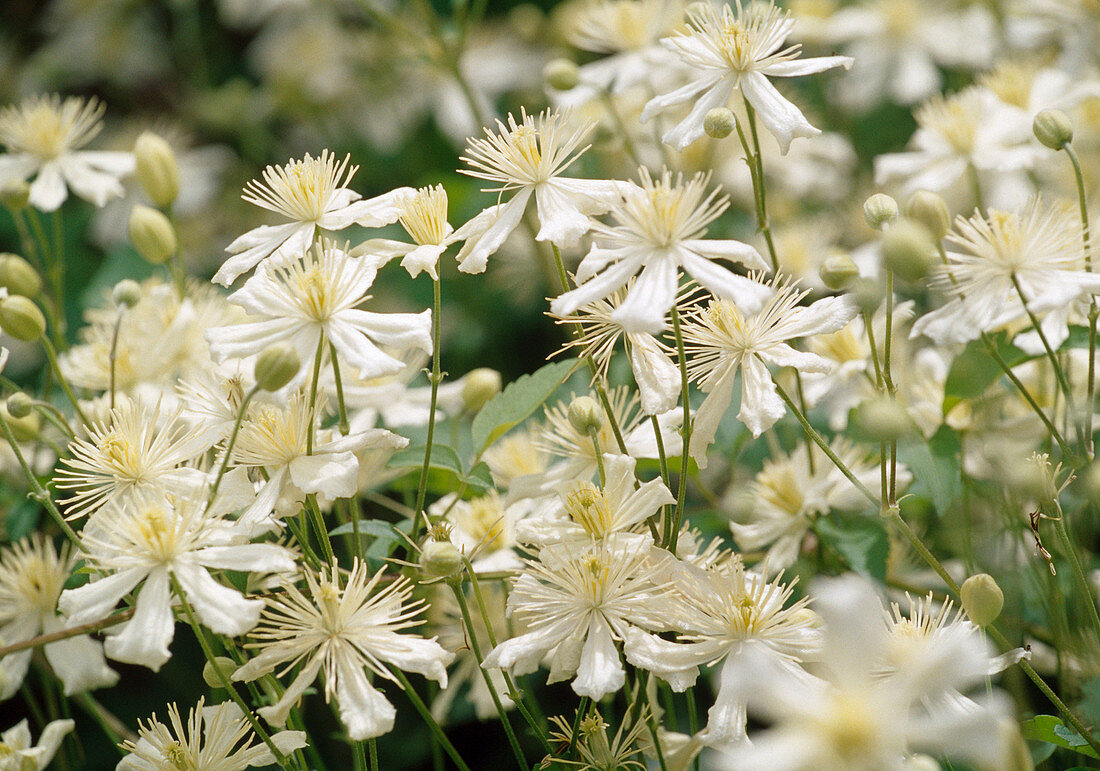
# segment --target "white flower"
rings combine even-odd
[[[719,299],[692,314],[683,331],[685,347],[689,354],[689,375],[707,395],[694,418],[689,453],[703,469],[707,464],[706,449],[713,442],[720,420],[732,401],[736,373],[740,370],[742,391],[739,418],[756,437],[772,426],[787,411],[767,368],[768,364],[793,367],[801,371],[828,371],[832,365],[823,357],[791,348],[787,341],[815,334],[833,332],[847,324],[857,314],[857,308],[841,297],[827,297],[808,306],[797,305],[807,292],[776,284],[778,290],[757,314],[748,317],[733,303]]]
[[[344,579],[336,563],[318,573],[305,571],[308,595],[289,582],[284,584],[284,593],[269,600],[260,625],[251,635],[255,641],[247,645],[261,652],[234,673],[234,681],[249,681],[262,676],[285,664],[280,676],[301,662],[302,667],[277,704],[259,709],[259,714],[274,725],[284,725],[290,710],[323,669],[326,702],[336,697],[340,717],[351,739],[360,741],[392,731],[396,712],[391,703],[369,682],[366,672],[397,683],[386,665],[421,674],[446,686],[446,667],[454,657],[434,640],[399,632],[422,623],[415,617],[424,609],[424,601],[409,602],[414,588],[406,577],[398,577],[377,591],[384,574],[383,569],[369,578],[366,564],[355,559],[351,572]]]
[[[451,528],[449,535],[451,542],[468,557],[475,572],[492,572],[520,569],[523,563],[516,551],[516,530],[518,522],[531,512],[531,502],[526,499],[509,504],[493,489],[484,495],[464,501],[453,494],[446,494],[428,508],[434,522],[441,517]]]
[[[457,256],[460,270],[470,273],[479,273],[485,270],[487,260],[519,224],[532,195],[535,199],[540,227],[535,239],[569,247],[591,228],[590,216],[604,213],[614,204],[625,184],[618,181],[565,178],[560,176],[586,148],[577,149],[594,126],[591,121],[574,130],[566,127],[567,115],[547,110],[535,118],[522,111],[519,124],[510,113],[507,126],[497,120],[497,134],[485,129],[485,139],[470,138],[464,160],[471,168],[460,172],[501,186],[486,190],[501,193],[516,191],[510,201],[489,208],[458,230],[454,239],[467,241]]]
[[[56,604],[66,581],[70,578],[76,559],[67,543],[58,551],[52,543],[37,532],[31,538],[23,539],[0,551],[0,638],[5,645],[21,642],[39,635],[60,632],[64,627],[64,619],[56,613]],[[43,649],[47,661],[64,686],[65,695],[96,688],[113,686],[119,675],[106,665],[101,644],[86,634],[46,644]],[[10,698],[22,684],[34,650],[29,649],[8,654],[0,662],[0,700]]]
[[[65,735],[72,731],[75,725],[71,719],[56,720],[47,724],[40,737],[38,744],[32,746],[31,735],[25,718],[17,724],[0,735],[0,771],[39,771],[47,768],[59,748]]]
[[[269,747],[263,743],[254,744],[255,738],[250,724],[233,701],[207,706],[203,697],[197,703],[190,711],[185,725],[175,702],[168,706],[169,725],[159,722],[155,712],[143,726],[139,722],[138,741],[126,741],[120,746],[127,754],[116,767],[116,771],[177,771],[181,769],[200,769],[204,771],[242,771],[247,768],[274,764],[276,760]],[[272,742],[284,755],[306,746],[306,734],[301,731],[282,731],[271,734]]]
[[[801,48],[799,44],[783,47],[794,25],[789,13],[774,6],[743,8],[740,0],[736,0],[736,13],[727,5],[697,4],[688,11],[686,30],[661,41],[694,70],[694,79],[685,86],[651,100],[642,112],[643,123],[668,108],[694,100],[694,105],[686,118],[663,135],[663,141],[681,150],[704,135],[703,119],[711,109],[724,106],[734,90],[738,88],[786,153],[794,137],[813,137],[820,131],[810,125],[798,108],[782,96],[767,77],[791,77],[817,73],[840,66],[849,67],[853,60],[843,56],[798,59]]]
[[[105,107],[95,99],[86,101],[78,97],[62,98],[54,95],[29,97],[17,106],[9,106],[0,111],[0,142],[7,146],[9,153],[0,156],[0,187],[37,175],[30,187],[30,204],[44,212],[56,211],[67,198],[67,185],[74,193],[98,206],[103,206],[110,198],[122,197],[124,190],[118,179],[133,171],[135,163],[132,153],[79,150],[99,133]]]
[[[268,166],[263,173],[263,182],[249,181],[242,198],[292,221],[283,225],[258,227],[234,240],[225,250],[231,254],[212,280],[227,287],[239,276],[269,257],[281,266],[312,247],[317,230],[338,231],[356,223],[365,227],[378,227],[394,222],[400,213],[396,203],[415,192],[407,186],[368,200],[360,200],[361,196],[347,187],[358,166],[348,168],[350,154],[340,164],[326,149],[317,160],[307,154],[303,160],[292,160],[282,167]]]
[[[297,568],[293,553],[275,544],[250,543],[250,529],[224,517],[216,503],[208,508],[205,495],[172,498],[138,494],[125,501],[112,501],[88,521],[82,533],[82,548],[88,565],[103,575],[83,586],[63,592],[58,605],[72,626],[102,620],[132,591],[136,594],[134,615],[129,621],[112,629],[104,647],[109,658],[145,666],[156,671],[168,660],[175,621],[172,606],[172,580],[176,580],[201,622],[217,634],[239,636],[255,626],[263,606],[262,600],[245,598],[241,593],[214,580],[210,570],[286,572]]]
[[[214,360],[223,361],[230,356],[246,357],[275,342],[286,341],[295,347],[303,364],[299,377],[302,381],[309,376],[316,356],[325,353],[318,345],[323,340],[334,346],[340,355],[366,378],[398,373],[405,365],[379,346],[400,350],[415,348],[431,353],[430,309],[418,314],[402,313],[380,314],[362,310],[357,307],[371,296],[367,293],[376,278],[379,261],[372,257],[352,257],[344,250],[323,242],[298,254],[284,266],[257,271],[229,300],[248,311],[252,318],[245,323],[208,329],[206,334]]]
[[[728,207],[728,197],[719,197],[717,188],[706,193],[710,176],[699,173],[686,182],[667,170],[655,181],[644,167],[640,172],[640,185],[631,185],[612,212],[615,225],[594,224],[592,229],[598,242],[580,263],[576,276],[579,286],[555,299],[550,305],[554,315],[567,315],[583,305],[607,298],[637,275],[628,295],[610,317],[629,332],[659,332],[665,328],[665,316],[676,300],[680,268],[716,295],[734,300],[750,310],[758,309],[771,290],[756,282],[713,264],[714,259],[734,260],[752,268],[764,269],[768,267],[754,247],[736,240],[705,240],[706,227]]]
[[[438,280],[436,266],[439,259],[448,246],[461,240],[447,220],[448,199],[446,191],[441,184],[418,189],[395,201],[398,220],[413,240],[412,244],[389,239],[372,239],[361,244],[353,250],[353,254],[368,254],[391,259],[398,256],[402,257],[401,264],[413,278],[425,270],[434,280]],[[467,230],[474,228],[468,223]]]

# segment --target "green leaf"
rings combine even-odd
[[[462,463],[455,450],[445,444],[433,443],[430,461],[430,467],[450,471],[460,478],[464,476]],[[395,453],[390,459],[387,465],[391,468],[399,468],[422,467],[426,448],[422,446],[406,448]]]
[[[360,537],[370,537],[387,540],[402,540],[399,531],[408,533],[411,529],[411,520],[395,524],[381,520],[360,520],[358,527]],[[329,535],[333,537],[338,536],[353,535],[355,531],[354,523],[348,522],[337,527],[330,531]]]
[[[833,514],[816,520],[815,530],[822,541],[840,553],[852,569],[864,575],[881,580],[885,579],[889,543],[886,531],[880,519],[876,517],[860,515],[844,515]]]
[[[28,535],[37,527],[41,514],[41,508],[37,501],[28,498],[20,501],[9,509],[6,519],[6,526],[7,540],[16,541]]]
[[[961,466],[961,445],[957,434],[944,424],[928,442],[907,443],[898,447],[898,459],[912,471],[913,480],[907,492],[930,500],[940,515],[949,512],[950,506],[962,495]]]
[[[1094,725],[1100,723],[1100,676],[1095,676],[1083,683],[1082,688],[1082,693],[1083,697],[1079,705],[1080,713],[1084,723]]]
[[[545,365],[534,373],[522,376],[494,397],[479,411],[472,424],[473,444],[478,453],[510,429],[522,421],[547,400],[553,392],[568,376],[577,364],[577,360],[573,359]]]
[[[968,344],[961,354],[953,361],[945,383],[945,394],[943,411],[946,415],[959,401],[980,396],[1004,371],[990,353],[983,341],[975,340]],[[1021,363],[1031,357],[1009,342],[1006,334],[1001,333],[991,337],[998,354],[1011,367]]]
[[[1039,715],[1029,720],[1025,721],[1021,724],[1023,736],[1028,739],[1045,742],[1100,760],[1099,756],[1078,733],[1064,725],[1061,719],[1052,715]]]
[[[494,487],[494,483],[491,472],[487,464],[480,462],[470,470],[464,480],[470,488],[476,492],[484,492]]]

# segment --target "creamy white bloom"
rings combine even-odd
[[[799,59],[801,45],[783,46],[794,25],[789,13],[773,5],[742,7],[741,0],[736,0],[736,11],[727,5],[696,4],[687,12],[687,29],[661,41],[693,70],[693,78],[687,85],[651,100],[642,112],[642,122],[671,107],[693,101],[692,109],[681,122],[664,134],[662,140],[680,150],[702,137],[704,116],[712,109],[724,106],[735,89],[739,89],[766,127],[776,138],[784,155],[794,137],[811,137],[819,133],[806,119],[796,106],[781,95],[769,81],[768,77],[792,77],[816,73],[837,67],[850,67],[852,59],[840,56]]]
[[[103,206],[109,199],[123,196],[124,189],[118,179],[133,172],[135,162],[132,153],[80,150],[98,134],[102,127],[100,120],[106,108],[94,98],[87,101],[78,97],[62,98],[54,94],[27,98],[21,104],[0,109],[0,141],[8,148],[8,153],[0,156],[0,187],[36,175],[30,186],[30,205],[48,213],[57,210],[68,196],[68,189],[97,206]]]
[[[438,280],[436,266],[441,255],[451,244],[461,241],[448,221],[448,195],[441,184],[417,189],[395,201],[398,221],[413,240],[412,244],[390,239],[372,239],[362,243],[353,250],[353,254],[369,254],[390,259],[400,256],[402,265],[413,278],[425,270],[434,280]],[[465,232],[469,232],[477,228],[470,221]],[[487,219],[482,213],[482,220]]]
[[[109,631],[104,650],[109,658],[158,670],[170,657],[169,647],[174,634],[173,581],[178,584],[200,621],[215,633],[233,636],[244,634],[257,623],[264,601],[248,598],[213,578],[211,570],[286,572],[297,569],[294,554],[280,545],[251,542],[252,530],[225,517],[217,500],[209,507],[205,495],[163,497],[139,493],[127,500],[113,500],[91,517],[82,532],[82,553],[88,565],[102,575],[89,583],[62,593],[58,604],[72,626],[102,620],[132,591],[136,594],[133,618]]]
[[[238,706],[231,701],[205,706],[205,698],[201,698],[190,711],[185,725],[176,703],[168,705],[169,726],[160,722],[155,713],[142,725],[139,720],[138,741],[124,741],[120,748],[128,754],[116,766],[116,771],[177,771],[181,769],[200,769],[204,771],[242,771],[248,767],[272,765],[277,761],[270,748],[255,737],[250,724]],[[306,733],[301,731],[282,731],[271,734],[271,742],[285,755],[306,746]]]
[[[454,657],[432,639],[398,632],[423,623],[416,618],[424,608],[423,600],[410,601],[413,587],[405,576],[382,585],[383,569],[370,577],[366,563],[355,560],[350,574],[342,573],[335,562],[318,573],[305,570],[306,593],[290,582],[283,583],[283,592],[269,600],[260,625],[251,635],[254,640],[246,646],[260,652],[232,675],[235,681],[251,681],[285,665],[278,674],[284,675],[300,662],[299,672],[276,704],[259,709],[259,714],[274,725],[284,725],[289,712],[322,671],[326,701],[337,700],[339,715],[351,739],[360,741],[392,731],[396,712],[390,701],[368,681],[367,671],[394,683],[398,682],[388,667],[419,673],[447,687],[446,667]]]
[[[55,720],[46,725],[37,744],[33,745],[27,719],[23,719],[18,724],[0,734],[0,771],[39,771],[48,767],[66,735],[73,730],[75,723],[70,719]]]
[[[39,532],[0,551],[0,640],[7,645],[63,630],[65,620],[56,613],[56,605],[65,583],[71,577],[76,559],[67,543],[58,549]],[[46,644],[43,649],[47,662],[61,681],[66,696],[86,690],[115,685],[119,675],[106,665],[101,644],[86,634]],[[34,648],[9,654],[0,660],[0,700],[10,698],[22,685]]]
[[[842,297],[827,297],[805,307],[798,304],[808,293],[776,283],[777,291],[758,313],[749,317],[733,303],[720,299],[691,314],[683,329],[685,347],[689,355],[689,375],[707,396],[695,415],[689,452],[701,468],[707,465],[706,449],[713,442],[720,420],[732,401],[736,373],[741,372],[741,403],[738,417],[756,437],[772,426],[787,411],[766,365],[789,366],[801,371],[828,371],[832,364],[815,354],[796,350],[788,344],[789,340],[839,330],[855,316],[857,308]]]
[[[706,229],[728,206],[728,199],[713,188],[708,194],[709,176],[699,173],[686,182],[666,169],[655,181],[644,167],[640,172],[640,185],[631,185],[612,211],[613,225],[595,223],[592,228],[597,243],[581,262],[575,277],[579,285],[551,302],[553,314],[568,315],[583,305],[607,298],[637,275],[627,295],[610,317],[627,331],[657,333],[665,328],[665,317],[676,300],[681,269],[714,294],[735,301],[750,310],[757,310],[771,291],[767,287],[713,263],[717,259],[731,260],[755,269],[768,269],[756,248],[735,240],[705,240]]]
[[[325,355],[318,343],[329,342],[347,362],[358,369],[363,378],[398,373],[405,364],[382,348],[400,351],[414,347],[430,354],[432,348],[430,310],[419,313],[374,313],[359,309],[359,305],[372,297],[367,293],[374,281],[380,262],[376,257],[353,257],[344,250],[323,242],[298,254],[284,266],[260,270],[228,299],[248,312],[251,318],[244,323],[207,329],[206,335],[213,356],[218,362],[233,357],[246,357],[275,342],[286,341],[296,349],[303,365],[299,375],[299,383],[309,377],[317,355]]]
[[[234,240],[225,250],[231,254],[212,279],[223,286],[230,286],[235,279],[269,257],[281,266],[312,247],[318,231],[338,231],[357,223],[365,227],[378,227],[394,222],[399,216],[398,202],[414,193],[413,188],[404,187],[365,201],[348,185],[358,166],[349,167],[350,154],[341,163],[326,150],[316,159],[307,154],[303,160],[292,160],[280,167],[268,166],[262,174],[263,181],[253,180],[246,185],[243,199],[292,221],[283,225],[257,227]]]
[[[534,118],[522,110],[520,123],[509,113],[507,126],[498,120],[496,133],[485,128],[485,139],[470,138],[464,160],[470,167],[459,172],[500,185],[486,192],[516,192],[509,201],[486,210],[455,232],[455,240],[466,240],[457,256],[460,270],[470,273],[479,273],[485,270],[488,257],[496,252],[520,222],[533,195],[540,227],[535,238],[561,246],[572,246],[591,226],[590,215],[602,214],[612,207],[626,184],[618,181],[567,178],[560,176],[587,147],[577,150],[596,124],[589,122],[576,129],[567,126],[567,115],[547,110]]]
[[[475,572],[488,572],[517,570],[524,565],[517,551],[517,525],[532,511],[531,500],[522,500],[509,503],[493,489],[484,495],[464,501],[452,493],[443,496],[428,508],[434,522],[440,518],[450,526],[449,540],[468,557]]]

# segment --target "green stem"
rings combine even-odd
[[[345,401],[340,367],[338,361],[338,354],[334,344],[330,343],[330,356],[332,364],[336,389],[338,406],[338,426],[341,434],[346,436],[350,430]]]
[[[595,457],[601,489],[606,486],[606,475],[598,434],[598,429],[593,427],[589,429],[589,434],[593,444]]]
[[[40,483],[24,457],[6,419],[0,414],[0,427],[12,450],[32,490],[30,497],[32,497],[45,507],[58,526],[69,540],[79,548],[81,544],[79,536],[75,533],[59,510],[49,494]]]
[[[1086,577],[1065,525],[1065,516],[1056,500],[1055,505],[1058,509],[1058,516],[1052,518],[1056,530],[1072,569],[1078,590],[1087,606],[1089,618],[1096,639],[1100,641],[1100,622],[1093,591]]]
[[[643,165],[634,143],[628,132],[625,124],[622,118],[614,104],[612,95],[609,91],[604,90],[601,95],[603,101],[616,129],[621,136],[623,141],[623,146],[634,165],[641,168]]]
[[[753,155],[752,162],[755,166],[755,172],[753,178],[756,188],[758,226],[765,238],[774,271],[778,274],[779,268],[777,254],[770,229],[770,225],[767,213],[766,194],[766,185],[763,170],[763,163],[760,148],[756,122],[755,111],[748,99],[744,98],[744,104],[748,118],[753,147]]]
[[[691,434],[691,419],[688,376],[685,350],[678,308],[674,305],[671,310],[673,329],[681,378],[683,413],[681,430],[682,444],[681,464],[676,507],[666,539],[668,551],[675,554],[684,511],[690,457],[689,453]]]
[[[226,446],[223,458],[214,481],[211,487],[206,505],[208,510],[216,495],[222,480],[228,468],[230,458],[249,404],[251,400],[259,390],[259,386],[255,386],[244,395],[238,410],[234,425]]]
[[[1087,380],[1087,396],[1084,414],[1086,451],[1090,460],[1094,457],[1093,426],[1093,414],[1095,407],[1096,382],[1095,369],[1097,326],[1097,319],[1100,313],[1094,296],[1090,299],[1089,324],[1089,358]],[[1067,143],[1063,148],[1069,157],[1074,170],[1082,228],[1082,238],[1085,267],[1087,271],[1092,272],[1092,260],[1090,239],[1091,235],[1084,179],[1079,159],[1071,145]]]
[[[372,738],[368,742],[370,765],[371,771],[376,771],[380,768],[378,754],[376,739]]]
[[[68,382],[61,372],[57,358],[57,354],[55,346],[46,335],[39,338],[47,357],[49,364],[64,392],[71,403],[77,416],[80,420],[82,424],[86,426],[91,425],[80,406],[79,402],[69,386]]]
[[[571,757],[574,753],[581,723],[587,714],[590,704],[590,700],[588,696],[583,696],[580,701],[576,711],[570,737],[570,741],[566,753],[566,758]]]
[[[318,344],[316,350],[310,390],[309,406],[309,429],[307,433],[307,440],[306,455],[313,455],[316,425],[316,406],[319,384],[319,379],[325,341],[325,335],[323,329],[319,335]]]
[[[438,387],[442,379],[440,368],[440,333],[441,283],[439,279],[434,279],[433,286],[432,336],[433,341],[430,402],[424,461],[421,470],[414,509],[415,513],[411,535],[412,542],[417,542],[422,519],[426,516],[424,508],[435,427]]]
[[[464,761],[432,715],[403,672],[396,667],[391,667],[389,670],[401,685],[416,710],[427,725],[433,736],[443,749],[451,758],[460,771],[470,771],[469,767]]]

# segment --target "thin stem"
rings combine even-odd
[[[63,232],[64,232],[62,209],[58,208],[53,214],[52,219],[53,240],[52,257],[48,272],[56,300],[60,309],[64,309],[65,256]],[[61,323],[61,329],[56,331],[59,338],[59,344],[64,346],[65,324],[63,313],[58,319]]]
[[[1073,415],[1074,409],[1071,389],[1063,368],[1037,318],[1028,305],[1028,300],[1024,294],[1022,287],[1015,272],[1010,275],[1013,285],[1028,317],[1043,346],[1045,352],[1052,366],[1057,381],[1065,396],[1067,415]]]
[[[113,330],[111,344],[109,352],[109,407],[112,411],[115,407],[116,397],[116,387],[117,349],[124,309],[120,306]]]
[[[6,419],[0,414],[0,427],[12,450],[32,490],[31,496],[45,507],[58,526],[69,540],[77,546],[82,546],[79,536],[75,533],[59,510],[49,494],[40,483],[24,457]]]
[[[76,414],[83,425],[91,425],[80,406],[79,402],[73,393],[66,379],[62,373],[59,366],[56,349],[47,336],[43,335],[40,340],[51,368],[55,374],[59,383],[67,397],[73,406]]]
[[[601,488],[606,487],[606,476],[604,464],[602,456],[602,451],[599,442],[598,429],[594,427],[589,429],[589,434],[593,443],[595,458],[597,466],[599,479]]]
[[[134,613],[134,609],[128,609],[106,619],[56,631],[51,633],[39,635],[25,640],[0,647],[0,659],[19,651],[47,645],[59,641],[97,632],[124,622],[131,618]]]
[[[678,309],[674,304],[671,310],[673,329],[681,378],[683,413],[681,430],[682,446],[681,463],[676,508],[666,540],[669,552],[675,554],[684,511],[689,463],[689,451],[691,435],[691,418],[689,394],[689,385],[685,351]]]
[[[368,742],[370,767],[371,771],[378,771],[380,767],[379,763],[376,739],[371,738]]]
[[[340,368],[338,361],[338,354],[334,344],[330,343],[330,356],[333,370],[336,389],[338,406],[338,426],[341,434],[346,436],[350,430],[345,401]]]
[[[744,102],[753,144],[753,161],[755,168],[754,182],[757,189],[757,210],[758,226],[765,238],[773,268],[777,273],[779,269],[778,257],[771,233],[767,212],[766,195],[766,185],[763,170],[763,164],[759,142],[755,111],[748,99],[744,98]]]
[[[238,410],[233,429],[229,437],[219,469],[208,495],[207,508],[211,505],[216,495],[229,464],[231,455],[250,401],[259,390],[259,386],[255,386],[244,395]]]
[[[82,692],[72,696],[78,705],[96,722],[107,737],[123,756],[127,753],[118,746],[124,741],[137,742],[138,738],[119,718],[108,710],[87,692]]]
[[[621,136],[623,141],[623,146],[634,165],[639,167],[643,166],[634,143],[628,132],[627,128],[622,118],[614,104],[612,94],[606,89],[600,94],[615,127]]]
[[[433,279],[433,288],[432,337],[433,341],[430,402],[424,461],[422,466],[416,494],[415,511],[411,536],[413,542],[417,542],[421,521],[425,517],[424,507],[434,434],[438,393],[438,387],[442,378],[440,371],[440,321],[441,299],[441,283],[439,279]]]
[[[1059,504],[1055,500],[1055,505],[1058,509],[1058,516],[1053,517],[1055,528],[1072,569],[1077,587],[1088,609],[1089,618],[1095,637],[1100,640],[1100,619],[1094,599],[1094,592],[1086,577],[1065,525],[1065,517]]]
[[[1087,379],[1087,394],[1084,413],[1086,450],[1089,460],[1095,456],[1093,437],[1093,414],[1095,407],[1096,379],[1095,374],[1097,327],[1097,319],[1100,314],[1095,297],[1090,297],[1089,324],[1089,357]],[[1085,187],[1081,165],[1075,150],[1067,143],[1063,148],[1071,160],[1074,170],[1082,228],[1082,237],[1085,266],[1087,271],[1092,272],[1092,260],[1090,239],[1091,235]]]
[[[318,392],[320,372],[325,342],[325,335],[323,331],[319,334],[318,344],[316,350],[310,390],[309,409],[309,415],[310,425],[307,434],[307,440],[306,455],[313,455],[314,437],[316,426],[316,404]]]
[[[590,703],[590,698],[584,695],[581,699],[576,711],[570,737],[570,741],[566,753],[566,757],[571,757],[574,753],[578,735],[579,735],[580,725],[588,711]]]
[[[388,669],[401,685],[414,707],[428,726],[434,738],[451,758],[460,771],[470,771],[469,767],[464,761],[432,715],[403,672],[395,666]]]
[[[896,505],[892,505],[887,509],[886,513],[894,522],[902,532],[913,547],[930,567],[935,571],[948,587],[956,596],[960,596],[960,587],[947,571],[939,560],[935,557],[901,516],[900,511]]]

